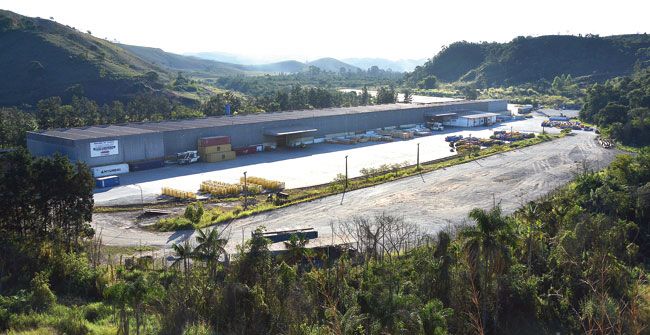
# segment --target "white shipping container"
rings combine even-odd
[[[90,168],[94,178],[115,175],[120,174],[124,174],[129,172],[129,164],[113,164],[115,165],[110,165]]]

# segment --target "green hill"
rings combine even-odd
[[[122,44],[118,44],[119,46],[153,65],[161,67],[169,71],[178,72],[176,71],[189,72],[198,75],[204,75],[208,74],[219,75],[239,75],[245,73],[245,67],[241,65],[228,63],[205,59],[197,57],[180,55],[163,51],[162,49],[156,48],[137,46]]]
[[[347,71],[356,72],[359,68],[343,62],[334,58],[321,58],[314,61],[307,63],[307,66],[314,66],[319,68],[324,71],[333,72],[338,73],[342,67]]]
[[[129,96],[142,92],[158,90],[155,84],[145,79],[143,75],[148,72],[155,71],[164,76],[165,71],[133,55],[114,44],[49,20],[25,17],[8,11],[0,10],[0,70],[4,80],[0,81],[0,105],[32,104],[40,99],[54,95],[65,96],[67,91],[75,87],[83,89],[84,95],[101,102]]]
[[[442,81],[451,82],[459,81],[476,83],[481,86],[511,85],[537,81],[541,79],[552,81],[555,76],[565,74],[597,81],[631,73],[635,66],[647,66],[650,62],[650,36],[644,34],[602,37],[594,36],[560,36],[518,37],[507,43],[480,43],[458,42],[445,48],[435,56],[406,76],[407,82],[416,83],[432,74]]]

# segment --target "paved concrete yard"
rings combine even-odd
[[[310,244],[330,243],[332,236],[329,222],[348,219],[355,215],[372,216],[383,213],[400,216],[410,222],[417,224],[423,231],[431,233],[465,222],[468,211],[475,207],[487,208],[491,206],[493,198],[501,204],[505,213],[510,213],[524,203],[536,199],[565,184],[572,180],[584,163],[591,169],[601,169],[610,163],[619,152],[613,149],[603,149],[594,140],[595,134],[587,132],[577,132],[576,136],[570,136],[550,142],[496,155],[475,161],[375,186],[317,200],[234,221],[230,226],[217,226],[231,239],[227,249],[232,250],[258,226],[263,225],[270,231],[302,227],[314,227],[319,233],[319,239]],[[104,243],[111,245],[149,245],[167,248],[188,238],[194,243],[193,231],[182,231],[165,233],[145,231],[111,213],[94,214],[94,227],[101,232]]]
[[[159,196],[163,186],[189,191],[197,191],[201,182],[205,180],[217,180],[230,183],[237,183],[245,170],[251,176],[256,176],[285,182],[288,189],[315,185],[331,182],[337,174],[345,171],[345,156],[348,155],[348,172],[350,177],[359,176],[362,168],[379,167],[380,165],[407,162],[415,165],[416,159],[417,143],[420,143],[420,158],[421,162],[453,155],[444,139],[446,135],[455,134],[487,138],[496,130],[510,130],[528,132],[541,132],[541,123],[544,118],[537,116],[535,118],[504,123],[493,127],[469,128],[451,128],[431,136],[421,137],[410,140],[386,143],[382,142],[372,142],[354,145],[330,144],[318,144],[302,149],[287,149],[250,155],[243,155],[232,161],[216,163],[198,163],[186,166],[169,166],[158,169],[134,172],[120,176],[121,186],[106,190],[96,190],[94,197],[96,205],[140,204],[140,187],[145,202],[151,202]],[[558,129],[547,129],[547,132],[558,132]]]

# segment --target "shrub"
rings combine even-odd
[[[33,310],[37,311],[41,311],[48,310],[56,301],[56,297],[50,289],[49,282],[49,275],[45,272],[39,272],[34,277],[31,282],[31,286],[32,294],[30,300],[30,304]]]
[[[68,335],[84,335],[89,333],[90,331],[86,325],[82,316],[82,311],[77,308],[72,308],[66,313],[64,317],[59,320],[56,324],[55,327],[60,333]]]
[[[158,221],[156,225],[156,228],[161,231],[170,231],[188,229],[193,229],[194,227],[193,223],[184,217],[177,217],[173,218],[165,218]]]
[[[55,256],[51,265],[51,281],[53,290],[59,294],[65,294],[88,297],[99,297],[96,280],[97,275],[94,269],[91,267],[85,254],[79,253],[60,253]]]
[[[204,212],[203,203],[199,201],[193,204],[188,205],[184,213],[184,218],[190,221],[193,225],[197,225],[201,220],[203,216]]]
[[[2,307],[0,307],[0,331],[2,331],[7,330],[9,326],[10,312],[6,309]]]
[[[90,322],[95,322],[108,316],[112,315],[112,311],[110,307],[99,302],[97,303],[92,303],[87,305],[83,307],[83,318]]]
[[[216,334],[212,328],[207,324],[202,322],[198,323],[196,323],[188,326],[184,329],[182,334],[185,335],[211,335]]]

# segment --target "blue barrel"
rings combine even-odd
[[[105,188],[112,187],[120,185],[119,177],[117,176],[107,176],[105,177],[101,177],[96,179],[96,188]]]

